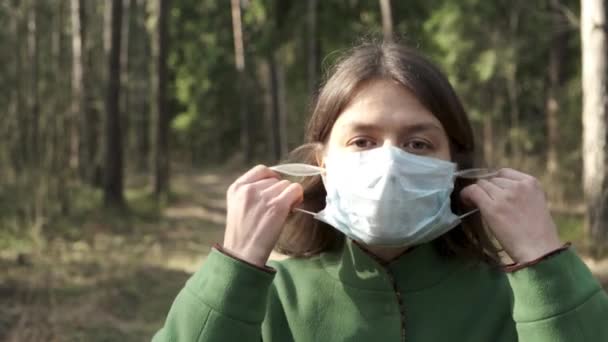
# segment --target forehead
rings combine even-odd
[[[399,129],[407,128],[409,126],[432,125],[437,126],[443,130],[441,123],[429,110],[424,107],[412,92],[395,81],[391,80],[375,80],[363,84],[336,121],[333,129],[346,129],[350,127],[359,125],[370,126],[377,126],[382,128]]]

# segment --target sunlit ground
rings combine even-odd
[[[36,242],[8,233],[0,236],[0,299],[0,340],[25,342],[32,341],[149,341],[152,335],[162,324],[171,302],[186,280],[203,262],[212,245],[222,240],[225,206],[225,191],[229,183],[238,175],[234,172],[200,173],[183,172],[172,178],[173,193],[167,206],[160,209],[147,190],[136,185],[144,181],[133,179],[127,194],[130,210],[129,214],[115,213],[99,210],[100,194],[92,191],[82,194],[72,216],[45,226],[46,239]],[[581,241],[581,217],[561,215],[556,218],[564,240]],[[586,261],[604,282],[608,286],[608,260]]]

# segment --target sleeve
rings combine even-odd
[[[267,298],[274,276],[274,272],[268,272],[238,260],[220,252],[213,248],[204,264],[187,282],[174,301],[166,319],[164,326],[153,337],[152,342],[231,341],[249,342],[261,340],[261,325],[266,313]]]
[[[508,274],[508,278],[513,292],[513,316],[516,326],[519,341],[550,342],[585,342],[608,341],[608,297],[590,271],[573,250],[570,248],[537,263]]]

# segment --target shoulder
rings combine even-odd
[[[282,260],[269,262],[269,265],[277,270],[273,283],[273,287],[279,297],[288,298],[307,297],[327,291],[333,284],[335,280],[329,276],[322,263],[321,256],[310,256],[312,257],[294,258],[289,258]]]
[[[503,300],[506,302],[512,302],[512,290],[507,275],[500,266],[494,265],[490,265],[484,262],[479,261],[477,262],[465,262],[458,272],[454,272],[450,277],[449,283],[454,284],[468,292],[476,292],[479,294],[485,294],[490,295],[494,298]]]
[[[297,280],[301,281],[307,279],[321,276],[324,272],[322,264],[319,256],[313,256],[309,257],[297,257],[299,258],[290,257],[280,260],[272,260],[267,264],[277,270],[275,281],[279,281]]]

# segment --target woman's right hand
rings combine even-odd
[[[284,180],[280,180],[277,174],[264,165],[258,165],[250,170],[240,177],[227,189],[227,222],[223,247],[229,252],[245,261],[260,266],[265,265],[280,235],[288,215],[294,206],[303,200],[303,190],[301,185]]]

